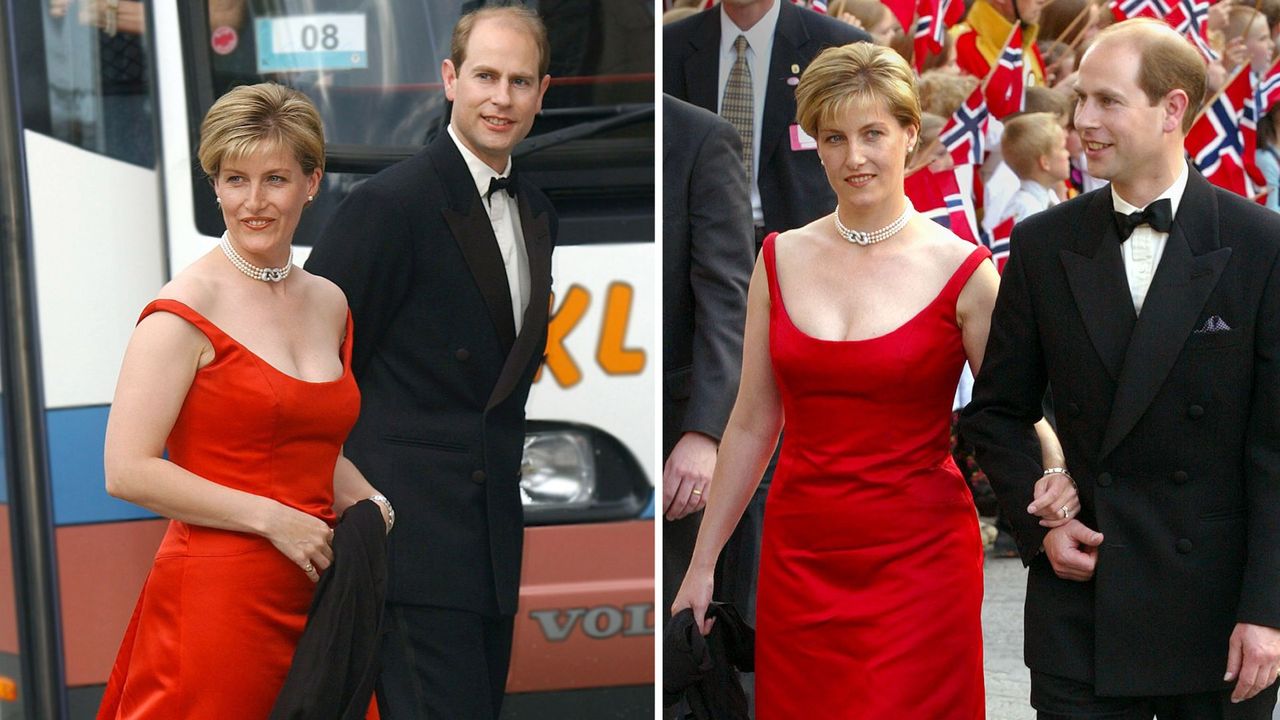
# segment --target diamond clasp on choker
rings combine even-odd
[[[220,242],[220,246],[226,256],[234,266],[244,274],[253,279],[268,282],[280,282],[287,278],[292,268],[292,257],[293,253],[291,247],[289,261],[285,266],[278,268],[264,268],[255,266],[247,262],[234,248],[230,243],[228,234],[224,233]]]
[[[914,212],[914,208],[909,199],[905,199],[905,206],[901,215],[887,226],[873,231],[865,232],[851,229],[844,226],[839,217],[838,208],[834,216],[838,232],[846,241],[860,245],[865,246],[880,242],[894,235],[903,229]]]

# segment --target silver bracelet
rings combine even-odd
[[[1062,474],[1068,478],[1074,488],[1076,484],[1073,478],[1069,472],[1065,467],[1051,467],[1044,470],[1042,477],[1045,477],[1054,474]]]
[[[388,535],[395,523],[395,511],[389,500],[383,494],[376,494],[366,499],[376,503],[384,508],[387,512],[388,519],[387,526]]]

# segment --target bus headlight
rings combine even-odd
[[[638,517],[648,505],[653,489],[638,461],[621,441],[598,428],[582,424],[553,421],[528,421],[522,457],[520,488],[526,525],[538,525],[615,520]]]
[[[526,508],[553,505],[566,508],[588,506],[595,496],[596,476],[594,459],[589,440],[582,434],[568,431],[527,433],[524,441],[520,486],[522,501]]]

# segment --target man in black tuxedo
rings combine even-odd
[[[454,32],[450,58],[441,64],[446,96],[452,103],[449,127],[417,155],[382,172],[352,192],[319,240],[306,266],[344,289],[354,317],[353,369],[362,393],[362,411],[344,452],[390,498],[399,515],[389,541],[389,583],[382,674],[377,693],[386,718],[498,718],[506,682],[520,579],[523,514],[518,486],[525,426],[525,403],[545,346],[555,214],[547,198],[511,169],[510,151],[528,134],[549,82],[547,34],[536,14],[519,7],[484,8],[461,18]]]
[[[663,446],[664,450],[663,609],[669,608],[688,568],[715,462],[718,442],[736,398],[740,373],[747,290],[754,262],[746,176],[741,163],[741,143],[732,125],[709,112],[664,94],[663,103],[663,335],[664,345]]]
[[[744,152],[750,152],[752,212],[758,250],[765,233],[796,228],[832,211],[836,200],[819,163],[814,142],[800,133],[796,120],[795,86],[803,70],[822,49],[871,39],[867,33],[851,25],[795,5],[788,0],[723,0],[719,6],[663,27],[664,91],[672,96],[728,117],[722,106],[737,58],[736,39],[739,34],[746,38],[745,59],[751,85],[751,130],[743,136]]]
[[[1183,142],[1204,92],[1204,62],[1190,45],[1161,21],[1135,19],[1101,32],[1080,65],[1075,123],[1084,141],[1089,172],[1112,183],[1032,217],[1015,227],[980,377],[960,425],[993,483],[1028,565],[1024,658],[1031,671],[1031,700],[1041,718],[1271,718],[1280,654],[1280,218],[1255,203],[1210,185],[1184,159]],[[1037,479],[1060,468],[1043,469],[1032,423],[1041,416],[1045,387],[1050,389],[1067,466],[1078,485],[1082,509],[1068,523],[1047,532],[1027,511]]]

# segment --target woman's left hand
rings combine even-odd
[[[1070,477],[1064,473],[1053,473],[1043,476],[1036,484],[1034,490],[1034,499],[1027,509],[1027,513],[1041,517],[1039,525],[1051,529],[1061,526],[1077,516],[1081,507],[1076,486]]]

